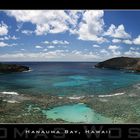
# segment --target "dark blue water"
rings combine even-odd
[[[119,90],[124,90],[131,86],[135,84],[140,83],[140,74],[136,73],[128,73],[124,71],[117,70],[99,69],[93,66],[97,63],[85,62],[18,62],[18,64],[29,66],[32,70],[31,72],[14,73],[8,74],[0,74],[0,92],[7,91],[11,92],[13,91],[24,94],[32,94],[36,95],[43,94],[56,95],[60,96],[65,95],[71,96],[72,95],[92,95],[107,94],[111,94],[115,93]]]

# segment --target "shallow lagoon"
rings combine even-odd
[[[57,119],[61,119],[70,123],[70,122],[73,123],[110,123],[113,121],[109,118],[107,118],[103,116],[98,113],[95,112],[95,111],[84,104],[78,103],[80,104],[65,105],[57,107],[55,107],[51,109],[47,110],[42,110],[43,114],[47,116],[47,118],[56,120]]]

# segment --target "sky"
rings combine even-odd
[[[140,11],[135,11],[131,10],[127,11],[104,10],[5,10],[0,12],[0,61],[93,61],[91,62],[102,61],[114,57],[126,56],[131,57],[140,57]]]

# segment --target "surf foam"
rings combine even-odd
[[[86,96],[73,96],[69,97],[67,97],[68,99],[77,100],[82,99]]]
[[[123,91],[122,93],[118,93],[107,95],[98,95],[98,97],[109,97],[121,95],[125,94]]]
[[[20,102],[13,100],[2,100],[9,103],[20,103]]]
[[[30,72],[34,70],[30,69],[26,71],[22,71],[25,72]]]
[[[20,95],[16,92],[9,92],[3,91],[5,92],[1,92],[2,94],[15,95]]]

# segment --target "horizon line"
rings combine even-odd
[[[0,63],[7,62],[101,62],[99,61],[0,61]]]

